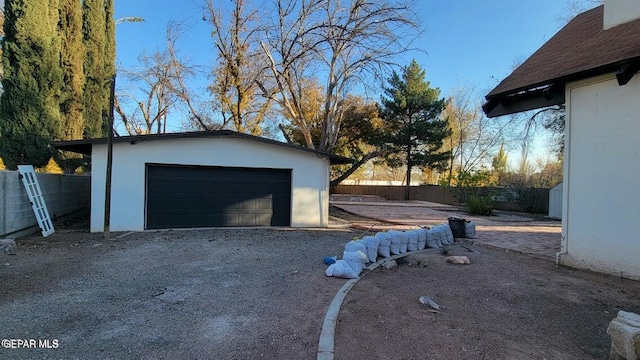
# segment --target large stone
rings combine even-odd
[[[16,244],[14,240],[12,239],[0,239],[0,253],[13,254],[15,254]]]
[[[466,256],[450,256],[446,258],[446,260],[447,262],[453,264],[470,264],[470,261],[468,257]]]
[[[634,313],[626,312],[621,310],[618,313],[617,317],[611,321],[607,329],[607,333],[611,338],[612,341],[610,357],[611,359],[620,360],[624,359],[629,360],[635,360],[640,359],[640,315]]]

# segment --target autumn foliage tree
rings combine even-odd
[[[331,1],[311,0],[296,1],[292,0],[277,0],[272,13],[276,15],[267,28],[265,39],[261,44],[267,59],[269,79],[275,84],[273,89],[260,82],[263,95],[275,102],[286,116],[302,133],[307,147],[331,152],[335,149],[346,110],[344,99],[355,84],[362,84],[387,70],[393,65],[395,56],[407,50],[407,45],[416,34],[419,27],[411,2],[380,0]],[[312,126],[303,115],[303,93],[299,85],[304,79],[321,73],[325,83],[323,88],[320,138],[315,143],[312,134]]]
[[[213,72],[214,80],[209,88],[219,106],[224,126],[229,123],[236,131],[260,136],[262,132],[261,126],[270,109],[270,99],[261,97],[257,81],[262,78],[264,71],[264,64],[266,60],[259,46],[259,36],[262,29],[258,22],[259,18],[257,9],[248,10],[245,0],[236,0],[230,16],[224,17],[224,12],[215,7],[213,0],[208,0],[206,10],[208,15],[207,20],[212,24],[212,33],[214,45],[218,53],[218,60]]]

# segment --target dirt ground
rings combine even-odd
[[[445,263],[445,257],[438,251],[409,256],[406,263],[393,270],[377,269],[360,280],[347,296],[342,306],[336,331],[335,359],[607,359],[610,347],[610,339],[606,333],[607,324],[616,316],[618,310],[640,313],[640,282],[565,268],[556,268],[552,262],[523,255],[481,248],[482,254],[471,253],[459,247],[453,247],[449,254],[469,256],[471,265],[453,265]],[[430,312],[431,308],[419,302],[420,296],[430,296],[441,308],[439,312]],[[427,266],[415,266],[419,263]]]
[[[222,229],[171,231],[115,234],[108,240],[100,234],[90,234],[72,225],[47,238],[32,236],[18,240],[17,256],[0,254],[0,333],[2,339],[57,339],[60,345],[54,349],[0,349],[0,359],[44,358],[49,359],[256,359],[315,359],[322,322],[329,303],[345,280],[324,276],[323,256],[340,254],[347,240],[362,234],[362,230]],[[438,251],[408,256],[409,264],[426,263],[427,267],[404,264],[393,270],[377,270],[365,276],[348,294],[339,316],[336,332],[336,359],[604,359],[610,348],[606,327],[619,309],[640,313],[640,282],[557,267],[550,261],[484,248],[479,255],[454,246],[450,252],[469,256],[473,264],[464,266],[447,265]],[[431,313],[417,299],[426,294],[443,307],[439,313]],[[332,215],[363,222],[363,217],[332,210]]]
[[[0,338],[8,339],[58,340],[59,347],[52,349],[0,349],[0,359],[315,359],[322,321],[329,303],[344,281],[324,276],[325,265],[321,262],[324,256],[338,253],[353,236],[352,231],[247,229],[242,230],[212,229],[136,233],[114,240],[105,240],[101,234],[60,231],[45,239],[35,236],[18,240],[17,256],[0,254]]]

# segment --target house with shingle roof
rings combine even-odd
[[[603,5],[578,15],[516,69],[487,95],[483,110],[490,117],[494,117],[561,104],[565,104],[565,141],[561,251],[557,256],[557,262],[565,265],[640,279],[640,187],[640,62],[640,0],[606,0]]]

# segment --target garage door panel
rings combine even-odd
[[[147,228],[196,227],[219,226],[290,226],[291,190],[291,170],[214,167],[199,167],[147,165]]]

